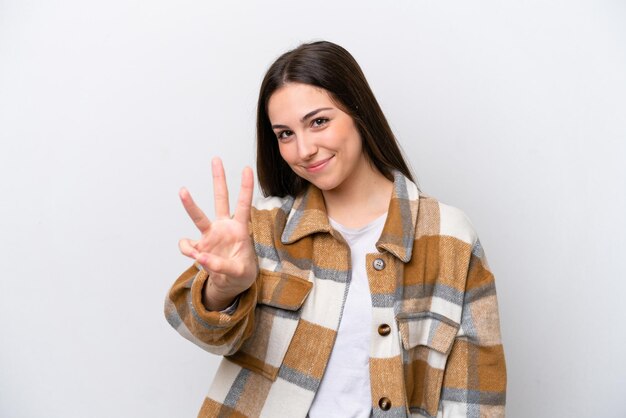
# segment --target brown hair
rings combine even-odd
[[[286,83],[293,82],[306,84],[322,88],[327,91],[340,108],[352,117],[363,142],[362,146],[369,160],[383,175],[393,181],[392,170],[397,170],[413,181],[412,175],[405,161],[397,141],[356,60],[341,46],[325,41],[304,44],[280,56],[269,68],[262,82],[259,95],[257,111],[257,173],[261,189],[265,196],[297,196],[307,188],[308,181],[296,175],[280,155],[277,140],[267,113],[267,104],[272,94]]]

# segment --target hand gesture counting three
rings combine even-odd
[[[199,240],[181,239],[179,243],[180,252],[196,261],[210,274],[204,290],[203,301],[207,309],[214,311],[226,309],[236,297],[252,285],[257,275],[257,265],[256,256],[249,233],[249,224],[254,183],[252,170],[248,167],[243,170],[241,186],[236,209],[233,218],[230,214],[228,192],[223,165],[219,158],[213,158],[212,166],[215,212],[215,219],[211,222],[201,209],[196,205],[187,189],[181,188],[179,195],[186,211],[202,235]]]

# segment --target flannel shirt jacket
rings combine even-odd
[[[463,212],[420,193],[415,184],[397,171],[394,175],[394,188],[384,229],[376,245],[378,252],[366,256],[373,317],[370,350],[370,370],[373,417],[504,417],[506,373],[494,279],[475,231]],[[258,199],[252,210],[250,228],[259,266],[258,278],[250,289],[241,294],[233,314],[207,311],[200,300],[208,274],[195,264],[177,279],[166,297],[165,314],[168,322],[183,336],[207,351],[224,356],[199,413],[198,417],[306,417],[331,353],[350,282],[350,250],[344,240],[329,224],[321,191],[312,185],[299,197],[273,197]]]

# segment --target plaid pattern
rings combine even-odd
[[[469,221],[461,211],[419,194],[416,185],[397,172],[387,219],[375,253],[366,256],[373,315],[370,360],[373,417],[504,417],[506,374],[493,276],[489,270],[481,245]],[[207,279],[205,272],[193,266],[181,275],[170,290],[165,305],[166,319],[179,333],[209,352],[224,356],[198,417],[305,417],[321,380],[332,349],[350,283],[349,248],[341,236],[329,226],[321,191],[312,186],[299,198],[262,198],[253,208],[251,226],[260,272],[256,283],[240,297],[238,306],[233,314],[206,311],[201,302],[202,288]],[[377,332],[380,324],[388,324],[392,331],[384,337]],[[391,408],[383,411],[378,403],[384,397],[390,401]]]

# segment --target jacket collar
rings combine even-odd
[[[386,221],[381,236],[375,245],[379,251],[386,250],[405,263],[411,258],[417,218],[419,198],[419,192],[415,184],[398,171],[394,171],[394,184]],[[329,233],[331,230],[322,193],[320,189],[310,184],[306,191],[295,199],[287,219],[281,238],[282,244],[291,244],[306,236],[316,233],[323,232]]]

